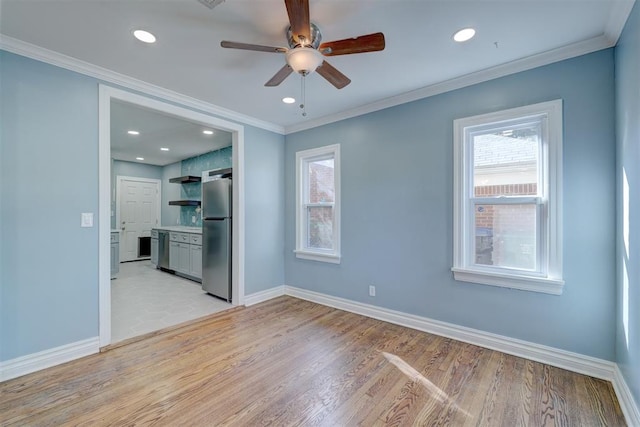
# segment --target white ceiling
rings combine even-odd
[[[269,88],[263,86],[285,63],[284,55],[220,48],[220,40],[227,40],[275,46],[286,46],[287,14],[283,0],[228,0],[212,10],[193,0],[0,0],[0,32],[5,40],[17,40],[50,50],[276,125],[286,133],[335,119],[425,96],[450,82],[474,82],[488,71],[497,70],[503,74],[536,66],[615,45],[635,0],[310,0],[310,19],[321,29],[324,42],[382,31],[386,36],[386,49],[381,52],[331,57],[327,60],[351,79],[353,83],[338,91],[316,73],[308,77],[306,89],[307,118],[302,117],[297,104],[287,105],[280,101],[285,96],[300,97],[300,76],[291,74],[279,87]],[[458,45],[450,37],[457,29],[473,26],[478,34],[470,41]],[[153,32],[159,41],[151,46],[132,38],[131,31],[140,28]]]
[[[111,101],[110,133],[111,137],[111,157],[118,160],[163,166],[188,158],[232,145],[232,135],[228,132],[203,126],[188,120],[120,101]],[[213,135],[204,134],[203,130],[213,130]],[[129,135],[130,130],[139,132],[139,135]],[[161,148],[168,148],[170,151],[162,151]],[[144,160],[137,160],[140,156]]]

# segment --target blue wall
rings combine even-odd
[[[627,22],[616,49],[615,61],[616,75],[616,102],[618,161],[618,248],[618,281],[616,338],[617,362],[634,396],[636,402],[640,407],[640,222],[640,30],[640,6],[636,3]],[[628,183],[628,198],[623,190],[625,175]],[[628,219],[629,229],[623,226],[625,215]],[[625,239],[629,244],[627,249]]]
[[[252,263],[245,268],[245,293],[250,294],[285,284],[284,267],[284,237],[285,221],[284,198],[284,179],[285,175],[284,158],[285,145],[282,136],[252,127],[245,127],[245,137],[248,142],[245,151],[245,242],[245,255],[247,260],[251,259]]]
[[[0,50],[0,116],[2,120],[0,134],[0,265],[0,361],[5,361],[98,336],[98,216],[92,228],[80,228],[80,213],[98,211],[98,80]],[[262,209],[261,213],[246,213],[246,228],[256,230],[266,223],[283,231],[283,184],[269,187],[273,197],[253,199],[264,188],[264,183],[282,183],[282,168],[258,168],[245,171],[246,205]],[[282,238],[251,242],[247,235],[245,269],[256,273],[248,274],[245,283],[246,292],[250,293],[283,283]],[[255,164],[260,157],[282,165],[284,136],[246,126],[245,131],[245,154],[248,164]]]
[[[614,360],[615,292],[615,163],[613,50],[609,49],[358,117],[290,135],[286,139],[286,220],[285,275],[287,284],[306,289],[525,340],[609,360]],[[566,283],[563,295],[556,296],[453,281],[451,270],[453,246],[453,119],[460,118],[559,98],[564,100],[564,276]],[[295,151],[336,143],[341,144],[342,216],[342,263],[338,265],[296,259],[293,253],[295,238]],[[368,286],[373,283],[377,288],[377,297],[368,297]]]
[[[5,360],[93,337],[98,336],[98,228],[80,228],[81,212],[98,212],[98,94],[96,81],[75,73],[0,51],[1,111],[1,152],[0,159],[2,207],[0,219],[1,236],[0,285],[2,295],[0,311],[0,360]]]

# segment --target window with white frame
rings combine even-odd
[[[548,102],[492,113],[454,120],[454,265],[452,269],[456,280],[561,295],[564,282],[562,278],[561,195],[562,133],[562,100]]]
[[[295,254],[299,258],[335,263],[340,263],[340,148],[338,144],[297,152],[296,157],[297,172],[296,177],[296,245]]]

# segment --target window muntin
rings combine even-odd
[[[455,181],[454,276],[458,280],[560,294],[562,288],[559,225],[559,207],[561,140],[561,100],[544,103],[455,121]],[[544,281],[549,282],[542,286],[537,285]]]
[[[298,172],[297,177],[297,218],[296,257],[331,262],[339,262],[339,145],[334,145],[300,152],[296,154]]]

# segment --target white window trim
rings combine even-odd
[[[297,258],[338,264],[341,262],[340,241],[340,144],[336,144],[322,147],[296,152],[296,248],[294,252]],[[330,251],[328,250],[313,250],[305,247],[305,240],[307,235],[306,210],[307,205],[303,204],[305,187],[305,175],[304,165],[308,162],[321,157],[332,156],[334,160],[334,197],[333,210],[334,214],[333,235],[334,249]]]
[[[455,280],[557,295],[562,294],[564,283],[562,276],[562,107],[562,99],[454,120],[454,264],[452,269]],[[542,237],[543,249],[542,259],[546,266],[544,274],[534,273],[528,274],[523,272],[497,268],[485,269],[474,265],[468,258],[470,253],[469,242],[465,235],[465,226],[469,221],[468,197],[465,193],[465,184],[469,182],[469,166],[465,148],[465,128],[542,114],[546,115],[548,141],[543,141],[542,156],[547,159],[541,163],[548,168],[545,175],[549,178],[544,181],[548,198],[547,226],[548,232]]]

